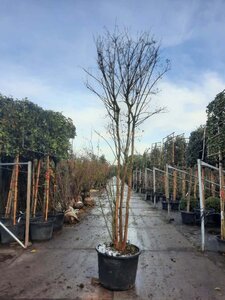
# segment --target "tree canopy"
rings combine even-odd
[[[76,130],[71,119],[65,117],[62,113],[49,110],[45,110],[30,101],[26,98],[22,100],[14,99],[10,97],[6,97],[0,94],[0,153],[1,157],[7,156],[9,157],[13,157],[18,154],[27,159],[33,159],[48,155],[57,160],[67,157],[69,152],[71,149],[70,139],[74,138]]]
[[[218,156],[219,151],[221,151],[222,156],[224,156],[225,148],[225,90],[224,90],[218,94],[217,95],[213,101],[211,101],[207,107],[207,125],[208,147],[208,151],[210,155],[213,155]]]

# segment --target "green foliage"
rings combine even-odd
[[[218,157],[218,152],[221,151],[223,155],[223,159],[224,157],[225,141],[225,90],[224,90],[216,96],[214,100],[210,102],[208,106],[207,107],[207,125],[208,145],[210,155],[215,153],[216,157]]]
[[[215,209],[215,212],[219,213],[220,211],[220,198],[216,197],[208,197],[205,201],[205,208],[206,210]]]
[[[204,126],[201,126],[195,130],[191,132],[188,145],[187,148],[186,155],[187,165],[188,167],[192,167],[196,165],[197,163],[197,159],[202,158],[203,142],[204,130]]]
[[[9,156],[13,157],[17,154],[27,159],[39,158],[46,155],[49,155],[56,160],[68,157],[69,152],[71,148],[70,141],[75,135],[75,127],[73,124],[71,119],[67,118],[60,113],[42,109],[42,108],[31,102],[26,99],[22,100],[16,100],[0,95],[0,150],[1,156]]]
[[[192,211],[196,208],[199,208],[199,202],[196,198],[192,197],[190,199],[190,211]],[[187,208],[187,197],[183,198],[182,198],[180,202],[180,210],[186,210]]]
[[[149,155],[149,159],[148,168],[153,168],[153,166],[160,168],[161,166],[161,159],[162,153],[160,149],[161,148],[155,147],[153,147]]]
[[[174,138],[168,138],[165,142],[163,149],[163,156],[164,164],[169,164],[174,165],[178,167],[180,166],[181,167],[185,165],[185,161],[186,145],[186,141],[184,137],[185,136],[177,136]]]

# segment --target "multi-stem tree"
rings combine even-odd
[[[117,28],[113,33],[107,32],[96,39],[97,61],[98,72],[94,74],[86,70],[89,76],[87,87],[98,96],[103,103],[110,121],[108,127],[113,143],[113,151],[117,162],[116,185],[116,193],[112,229],[113,227],[113,244],[116,249],[122,251],[126,248],[128,232],[129,209],[132,190],[132,173],[134,158],[134,150],[137,130],[143,122],[153,115],[160,113],[163,109],[162,107],[156,108],[150,107],[152,95],[157,92],[156,87],[157,83],[169,68],[169,60],[162,64],[160,60],[159,44],[147,33],[139,34],[134,40],[127,31],[121,33]],[[126,193],[126,181],[128,186]],[[93,82],[89,82],[92,78]]]

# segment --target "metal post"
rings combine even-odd
[[[29,232],[30,214],[30,210],[31,186],[32,164],[29,160],[28,164],[28,168],[27,183],[27,193],[26,210],[26,221],[25,238],[25,245],[26,249],[28,247],[29,239]]]
[[[203,252],[205,249],[205,234],[204,217],[204,212],[203,195],[202,181],[201,168],[201,160],[199,159],[197,160],[198,168],[198,176],[199,188],[200,206],[201,225],[201,248]]]
[[[153,188],[154,202],[154,207],[156,207],[156,184],[155,171],[155,167],[153,167]]]

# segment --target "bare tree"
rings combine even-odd
[[[147,33],[142,33],[134,40],[127,31],[121,33],[117,28],[112,34],[106,30],[104,35],[97,38],[96,42],[98,72],[95,74],[86,70],[85,71],[88,75],[87,87],[100,98],[104,105],[110,120],[109,125],[109,132],[112,138],[114,144],[114,148],[113,152],[115,156],[117,164],[116,185],[116,195],[112,228],[114,228],[113,233],[113,242],[116,249],[122,251],[126,248],[128,233],[129,210],[132,191],[132,177],[133,161],[136,133],[138,127],[146,120],[155,114],[162,112],[165,109],[161,107],[152,109],[150,108],[151,98],[153,94],[157,93],[156,84],[169,69],[169,60],[162,64],[160,61],[159,44]],[[128,186],[126,191],[126,182]],[[125,214],[122,213],[124,208]]]

